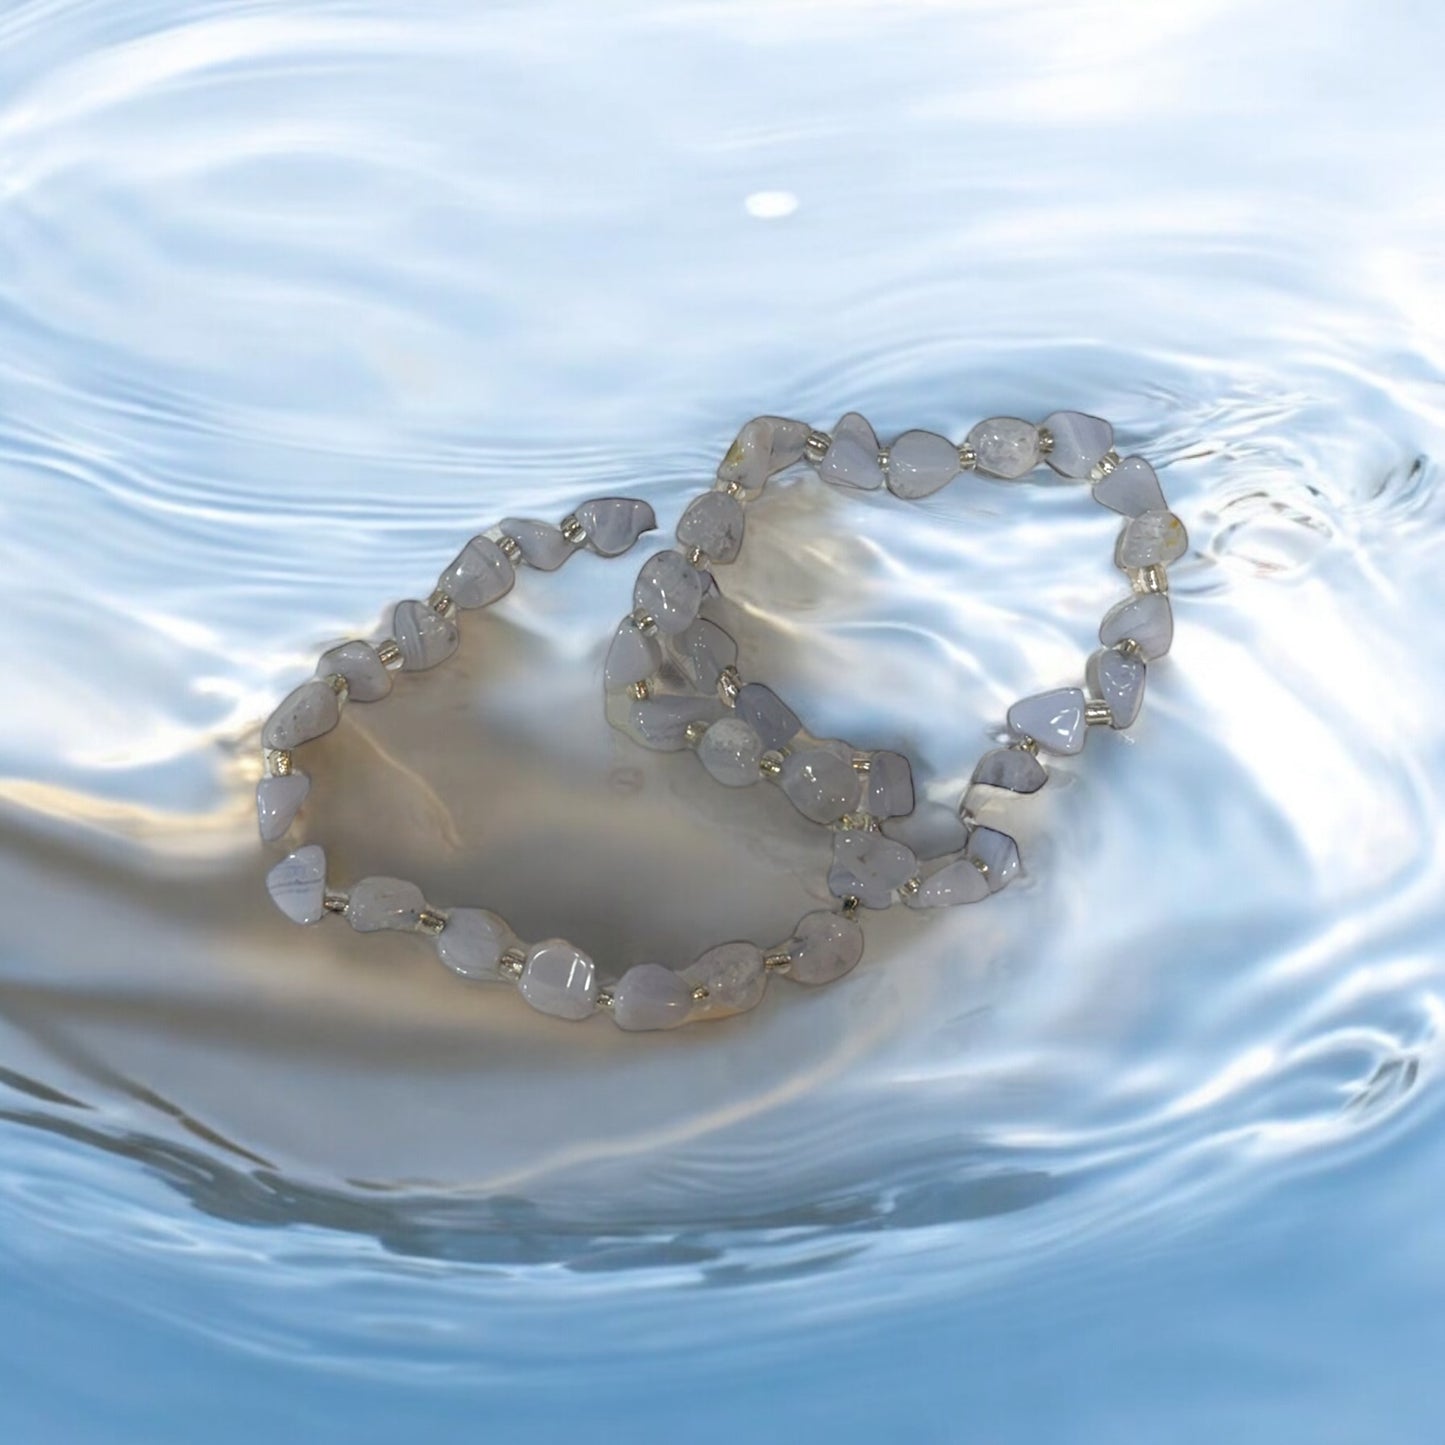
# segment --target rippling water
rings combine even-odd
[[[1445,1013],[1445,862],[1441,855],[1445,211],[1434,183],[1445,123],[1435,64],[1445,27],[1425,5],[695,4],[41,3],[0,12],[0,576],[10,624],[0,758],[0,1130],[0,1422],[15,1441],[613,1437],[1140,1441],[1438,1439],[1440,1062]],[[258,721],[328,641],[374,626],[385,602],[423,589],[468,534],[508,513],[554,517],[599,492],[647,496],[666,532],[745,418],[769,410],[826,424],[856,406],[888,437],[916,424],[959,435],[984,414],[1094,410],[1157,465],[1194,545],[1172,574],[1179,633],[1135,731],[1096,739],[1052,794],[1020,887],[958,917],[872,919],[864,966],[828,991],[777,988],[757,1015],[646,1039],[546,1022],[504,993],[462,987],[408,940],[289,928],[265,904],[250,804]],[[600,658],[637,564],[581,558],[472,626],[457,665],[324,746],[313,827],[347,868],[415,875],[445,902],[502,898],[523,935],[561,932],[621,963],[782,933],[817,894],[822,846],[776,797],[721,795],[688,760],[639,755],[600,714]],[[1071,488],[962,482],[923,504],[836,495],[804,479],[761,501],[728,592],[747,675],[772,679],[817,730],[909,753],[930,799],[951,799],[1012,697],[1073,679],[1111,600],[1113,521]]]

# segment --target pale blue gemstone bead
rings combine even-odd
[[[515,571],[512,563],[495,541],[485,536],[478,536],[471,539],[439,578],[438,585],[460,608],[473,609],[489,605],[507,594],[515,583]]]
[[[1102,505],[1125,516],[1136,516],[1148,511],[1165,510],[1167,506],[1155,469],[1144,458],[1132,456],[1123,459],[1110,474],[1093,485],[1093,496]]]
[[[633,702],[628,713],[627,730],[642,746],[661,751],[677,751],[689,747],[688,729],[695,722],[711,724],[724,715],[727,710],[719,699],[676,694],[663,694]]]
[[[864,943],[863,932],[857,921],[843,914],[820,910],[807,914],[798,924],[793,935],[784,946],[790,957],[788,976],[797,982],[810,985],[826,984],[849,973],[862,958]]]
[[[726,786],[741,787],[758,782],[761,776],[759,764],[763,750],[757,733],[743,721],[735,716],[726,716],[711,724],[696,748],[699,761],[713,778]]]
[[[1050,467],[1061,475],[1074,479],[1087,478],[1094,467],[1113,446],[1113,427],[1107,420],[1088,414],[1072,411],[1060,411],[1047,416],[1042,425],[1052,436],[1052,445],[1045,458]]]
[[[883,485],[884,475],[877,436],[871,425],[859,414],[850,412],[840,419],[835,428],[831,444],[818,466],[819,475],[829,483],[861,490],[875,490]]]
[[[711,693],[716,689],[724,669],[737,663],[738,644],[725,630],[710,621],[700,618],[672,640],[673,655],[680,671],[700,692]]]
[[[518,985],[519,992],[529,1004],[540,1012],[564,1019],[577,1020],[588,1016],[595,1010],[598,987],[595,966],[589,956],[563,939],[550,939],[535,944],[529,949]]]
[[[400,650],[403,670],[414,671],[426,670],[438,665],[455,653],[459,644],[459,630],[455,616],[442,616],[426,603],[414,599],[397,603],[393,616],[393,634]]]
[[[767,972],[764,955],[756,945],[743,940],[719,945],[705,952],[695,963],[679,972],[691,988],[703,987],[708,991],[708,998],[692,1003],[691,1017],[698,1019],[726,1017],[753,1009],[761,1002],[767,987]]]
[[[1169,510],[1149,510],[1131,519],[1122,530],[1116,545],[1115,560],[1118,567],[1127,570],[1172,563],[1187,552],[1188,537],[1182,521]]]
[[[1040,461],[1038,428],[1032,423],[1011,417],[994,417],[979,423],[968,434],[967,443],[975,455],[977,471],[1001,479],[1016,479],[1030,472]]]
[[[948,907],[978,902],[990,895],[991,891],[988,877],[970,858],[962,857],[951,861],[922,881],[918,891],[911,895],[905,895],[905,901],[913,908]]]
[[[641,964],[628,969],[612,988],[614,1021],[620,1028],[630,1031],[652,1031],[672,1028],[686,1022],[693,1006],[692,987],[678,972],[657,964]]]
[[[1167,596],[1160,592],[1128,598],[1111,608],[1104,618],[1099,631],[1099,640],[1106,647],[1113,647],[1130,639],[1137,644],[1145,659],[1151,661],[1166,654],[1172,645],[1173,629],[1172,610]]]
[[[389,930],[409,930],[415,928],[420,913],[426,906],[423,894],[416,885],[405,880],[382,876],[362,878],[351,888],[346,911],[347,920],[355,930],[362,932]]]
[[[1116,729],[1129,727],[1137,718],[1144,695],[1147,667],[1143,658],[1130,656],[1113,648],[1108,648],[1095,652],[1086,665],[1086,679],[1091,692],[1109,706],[1112,725]]]
[[[279,910],[292,921],[301,924],[311,924],[320,920],[324,913],[326,857],[323,848],[318,845],[307,845],[290,854],[270,869],[266,877],[268,893]]]
[[[915,804],[915,792],[911,766],[907,758],[896,752],[883,751],[872,754],[866,780],[866,795],[864,799],[864,810],[876,818],[883,819],[902,817],[912,812]]]
[[[338,696],[329,683],[319,679],[313,679],[293,690],[278,706],[262,729],[262,744],[266,749],[289,750],[323,735],[336,727],[340,717],[340,704]]]
[[[865,830],[844,830],[835,834],[833,857],[828,876],[829,891],[839,898],[856,897],[863,906],[874,909],[886,908],[892,903],[894,891],[918,873],[918,859],[911,849],[877,831]]]
[[[847,754],[826,746],[817,746],[798,750],[784,759],[778,781],[784,793],[804,816],[817,823],[832,823],[857,809],[862,791],[862,780]]]
[[[531,519],[505,518],[499,525],[499,530],[517,544],[523,561],[532,568],[544,571],[555,571],[577,550],[577,546],[568,540],[558,526],[545,522]]]
[[[1001,748],[985,754],[975,769],[972,779],[974,783],[1001,788],[1020,794],[1031,794],[1042,788],[1047,781],[1048,775],[1040,761],[1028,751],[1020,748]]]
[[[651,505],[639,499],[620,497],[605,497],[588,500],[577,508],[575,514],[586,535],[584,544],[600,555],[610,557],[621,555],[629,550],[643,534],[656,528],[656,515]]]
[[[316,670],[319,677],[338,675],[346,679],[348,700],[355,702],[370,702],[382,699],[390,693],[393,683],[392,677],[373,646],[365,641],[352,640],[330,649],[321,656]]]
[[[257,785],[256,802],[259,834],[263,842],[274,842],[285,835],[309,792],[311,779],[299,769],[282,776],[263,777]]]
[[[1033,739],[1044,749],[1060,755],[1076,754],[1084,747],[1087,731],[1085,713],[1086,701],[1084,692],[1077,688],[1064,688],[1032,696],[1016,703],[1008,710],[1007,725],[1016,736]]]
[[[698,615],[705,588],[704,576],[676,550],[658,552],[644,564],[634,587],[634,605],[652,617],[660,631],[670,634],[684,632]]]
[[[994,829],[980,826],[972,829],[966,851],[967,856],[986,866],[989,891],[997,892],[1009,883],[1019,872],[1020,858],[1016,840],[1009,835]]]
[[[745,530],[745,513],[739,500],[723,491],[713,491],[700,495],[687,507],[677,525],[676,536],[679,544],[685,548],[699,547],[713,562],[724,564],[734,561],[740,552]]]
[[[644,633],[630,617],[620,624],[608,651],[604,664],[604,685],[610,690],[619,690],[652,677],[656,673],[662,662],[662,648],[658,638]]]
[[[744,425],[731,445],[718,469],[717,476],[721,483],[738,485],[748,496],[757,495],[770,477],[801,460],[811,428],[807,423],[769,416],[755,418]]]
[[[893,494],[906,499],[917,499],[933,494],[949,483],[960,471],[959,449],[952,441],[936,434],[921,430],[910,430],[896,439],[888,450],[887,486]]]
[[[449,912],[443,931],[435,936],[435,947],[440,961],[458,974],[469,979],[498,980],[498,967],[503,953],[516,943],[515,936],[502,919],[487,910],[472,908],[458,908]]]
[[[781,750],[798,734],[802,726],[800,719],[770,688],[760,683],[748,683],[741,688],[735,702],[736,715],[745,721],[757,732],[765,750]]]

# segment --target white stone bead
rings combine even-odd
[[[274,842],[285,835],[310,790],[310,778],[302,771],[293,769],[289,774],[263,777],[257,785],[256,802],[259,834],[263,842]]]
[[[1064,688],[1032,696],[1015,703],[1007,712],[1007,725],[1016,736],[1034,739],[1042,748],[1060,755],[1076,754],[1083,748],[1087,733],[1085,714],[1086,698],[1081,688]]]
[[[466,978],[493,980],[498,978],[498,966],[503,952],[515,943],[515,936],[502,919],[487,910],[472,908],[457,908],[449,913],[445,926],[434,940],[439,959],[456,973]]]
[[[966,851],[967,856],[984,864],[987,870],[987,880],[990,891],[997,892],[1005,886],[1017,875],[1020,865],[1018,846],[1014,838],[998,830],[980,826],[972,829]]]
[[[1113,427],[1107,420],[1088,414],[1072,411],[1053,412],[1041,425],[1052,435],[1052,445],[1045,458],[1050,467],[1063,476],[1075,479],[1088,478],[1094,466],[1113,446]]]
[[[881,751],[871,755],[869,770],[866,775],[865,811],[876,818],[883,819],[902,817],[912,812],[915,804],[915,792],[911,767],[907,758],[897,752]]]
[[[918,860],[912,850],[876,831],[862,830],[844,830],[835,834],[833,857],[828,876],[829,890],[838,898],[856,897],[864,907],[876,909],[888,907],[893,900],[893,892],[918,873]]]
[[[320,679],[313,679],[294,689],[278,706],[266,723],[262,733],[262,747],[275,750],[289,750],[323,735],[336,727],[340,716],[340,701],[330,684]]]
[[[677,551],[667,550],[655,554],[644,565],[636,581],[633,596],[634,605],[653,617],[659,630],[670,635],[687,630],[696,617],[704,594],[704,576]]]
[[[739,553],[744,538],[745,516],[742,504],[734,497],[722,491],[712,491],[699,496],[687,507],[677,525],[676,534],[678,542],[685,548],[699,547],[713,562],[725,564],[734,561]]]
[[[692,1003],[691,1017],[716,1019],[751,1010],[760,1003],[767,986],[767,971],[763,952],[751,942],[737,941],[721,944],[707,951],[693,964],[681,971],[681,975],[691,988],[704,987],[708,992],[708,999]]]
[[[1102,505],[1123,515],[1132,517],[1147,511],[1166,509],[1167,505],[1155,469],[1142,457],[1132,456],[1123,459],[1113,471],[1093,486],[1093,497]]]
[[[989,896],[992,891],[987,876],[973,861],[965,857],[952,860],[923,880],[917,892],[911,895],[905,895],[905,900],[911,907],[922,908],[947,907],[977,902]]]
[[[801,460],[807,439],[812,429],[807,423],[769,416],[752,419],[741,429],[719,467],[717,474],[719,482],[741,486],[746,496],[756,495],[771,476]]]
[[[744,720],[757,732],[765,750],[781,750],[801,731],[801,720],[766,684],[748,683],[741,688],[735,702],[736,715]]]
[[[877,436],[872,427],[860,414],[851,412],[840,419],[835,428],[831,445],[818,466],[819,475],[830,483],[861,490],[875,490],[884,484],[884,473],[879,458],[880,448]]]
[[[585,544],[600,555],[608,557],[618,556],[629,550],[643,534],[656,528],[656,517],[651,505],[639,499],[620,497],[594,498],[580,505],[574,513],[586,533]]]
[[[728,711],[718,698],[699,697],[677,694],[661,694],[633,702],[628,712],[627,730],[634,739],[650,749],[662,751],[677,751],[689,747],[688,729],[695,721],[710,725]]]
[[[699,692],[710,693],[716,689],[724,669],[735,664],[738,656],[737,643],[725,630],[708,620],[699,618],[672,640],[672,651],[679,670]]]
[[[1111,715],[1111,725],[1116,729],[1129,727],[1137,718],[1144,695],[1147,667],[1142,658],[1130,656],[1113,648],[1107,648],[1094,653],[1086,665],[1086,678],[1090,691],[1108,705]]]
[[[459,645],[459,628],[454,615],[443,617],[425,603],[417,600],[407,600],[396,604],[393,616],[393,633],[401,653],[403,669],[411,671],[425,670],[436,666],[452,655]]]
[[[1151,661],[1166,654],[1172,645],[1173,629],[1172,611],[1167,595],[1155,593],[1131,597],[1117,604],[1105,615],[1099,631],[1099,640],[1107,648],[1131,639],[1138,645],[1145,659]]]
[[[1187,552],[1188,538],[1182,521],[1169,510],[1150,510],[1139,514],[1128,522],[1121,532],[1116,545],[1115,560],[1118,567],[1127,570],[1172,563]]]
[[[741,787],[758,782],[761,776],[759,763],[763,750],[757,734],[747,723],[734,716],[726,716],[711,724],[697,747],[698,758],[711,777],[726,786]]]
[[[918,499],[935,493],[960,473],[959,447],[947,438],[922,430],[909,430],[896,439],[888,450],[887,483],[889,490],[901,498]]]
[[[862,929],[856,920],[841,913],[817,911],[805,916],[798,924],[794,934],[785,947],[791,958],[788,976],[801,984],[819,985],[834,981],[851,971],[862,958],[864,942]]]
[[[1042,788],[1047,781],[1048,773],[1038,759],[1023,748],[1002,748],[985,754],[974,771],[972,782],[1005,789],[1020,794],[1031,794]]]
[[[693,1006],[692,987],[678,972],[657,964],[641,964],[628,969],[613,987],[613,1018],[618,1027],[630,1031],[646,1031],[672,1028],[686,1022]]]
[[[389,930],[410,930],[416,926],[419,913],[426,906],[424,895],[416,885],[405,880],[382,876],[361,878],[350,890],[346,914],[347,920],[355,930],[362,932]]]
[[[862,789],[861,777],[852,765],[850,753],[826,746],[802,748],[784,758],[778,781],[784,793],[804,816],[817,823],[831,823],[857,809]]]
[[[318,845],[307,845],[290,854],[270,869],[266,877],[266,885],[273,902],[282,913],[296,923],[309,924],[319,921],[324,913],[326,859],[324,849]]]
[[[535,570],[552,571],[560,567],[577,549],[577,545],[568,540],[558,526],[535,519],[506,518],[499,525],[499,530],[517,544],[524,562]]]
[[[620,624],[607,653],[604,665],[604,685],[611,690],[618,690],[652,677],[661,665],[663,650],[658,639],[642,632],[630,617]]]
[[[348,684],[347,696],[349,701],[365,703],[379,700],[387,696],[392,689],[393,679],[372,645],[364,641],[354,640],[346,642],[323,653],[318,663],[317,676],[323,678],[333,674],[342,676]]]
[[[967,444],[975,454],[977,471],[1002,479],[1016,479],[1030,472],[1040,461],[1038,429],[1033,423],[1010,417],[993,417],[979,423],[968,433]]]
[[[479,535],[471,539],[439,578],[438,585],[460,608],[473,609],[489,605],[507,594],[515,583],[515,570],[511,561],[496,542],[488,537]]]
[[[582,1019],[594,1012],[598,988],[595,965],[587,955],[565,940],[551,939],[534,944],[529,950],[518,985],[519,991],[531,1006],[541,1012],[564,1019]]]

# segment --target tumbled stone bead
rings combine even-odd
[[[1117,566],[1126,570],[1171,563],[1184,554],[1188,546],[1187,533],[1181,520],[1172,512],[1165,510],[1150,510],[1133,517],[1123,529],[1116,545],[1115,560]]]
[[[765,750],[781,750],[798,734],[802,726],[800,719],[769,687],[760,683],[748,683],[741,688],[735,702],[736,715],[748,723],[758,735]]]
[[[1099,631],[1099,640],[1107,648],[1128,640],[1136,642],[1146,660],[1155,660],[1168,652],[1172,644],[1173,628],[1172,610],[1167,595],[1156,593],[1128,598],[1111,608],[1104,618]]]
[[[875,909],[889,907],[894,891],[918,872],[918,859],[911,849],[877,831],[863,830],[844,830],[835,834],[833,857],[828,876],[828,887],[839,898],[856,897],[864,906]]]
[[[979,423],[968,433],[967,444],[974,452],[978,471],[1002,479],[1015,479],[1030,472],[1040,461],[1038,430],[1034,424],[1013,417],[993,417]]]
[[[415,927],[419,913],[426,906],[424,895],[416,885],[405,880],[382,876],[362,878],[350,889],[346,918],[353,928],[361,932],[388,930],[409,930]]]
[[[515,583],[515,570],[512,563],[495,541],[485,536],[478,536],[471,539],[439,578],[438,585],[460,608],[473,609],[489,605],[508,593]]]
[[[595,966],[589,956],[563,939],[550,939],[535,944],[529,949],[518,985],[519,992],[534,1009],[556,1017],[575,1020],[587,1017],[594,1011],[598,987]]]
[[[266,885],[271,898],[279,910],[297,924],[310,924],[319,921],[324,913],[326,859],[324,849],[318,845],[307,845],[290,854],[270,869],[266,876]]]
[[[811,428],[807,423],[764,415],[746,423],[733,442],[718,469],[717,475],[720,482],[738,484],[749,496],[758,494],[769,477],[801,460]]]
[[[988,896],[992,890],[985,874],[971,859],[965,857],[953,860],[924,880],[915,894],[905,896],[905,901],[914,908],[929,908],[953,906],[977,902]]]
[[[259,834],[263,842],[273,842],[285,835],[310,790],[310,779],[303,771],[294,770],[286,775],[263,777],[257,785],[256,802]]]
[[[644,500],[622,497],[605,497],[588,500],[576,508],[575,515],[586,533],[585,544],[601,556],[611,557],[621,555],[630,549],[644,533],[655,529],[657,524],[654,509]]]
[[[678,694],[663,694],[633,702],[628,714],[628,732],[642,745],[658,751],[677,751],[690,746],[686,731],[693,722],[712,723],[725,714],[726,709],[719,699]]]
[[[1081,688],[1063,688],[1032,696],[1015,703],[1007,712],[1007,725],[1016,736],[1034,739],[1043,749],[1062,755],[1076,754],[1084,747],[1087,731],[1085,715],[1086,698]]]
[[[330,684],[320,679],[313,679],[295,689],[281,702],[268,720],[262,732],[262,744],[266,749],[289,750],[325,734],[337,726],[340,715],[340,703],[337,695]]]
[[[890,491],[901,498],[917,499],[936,493],[960,472],[959,449],[952,441],[936,434],[921,430],[910,430],[896,439],[888,450],[887,485]]]
[[[628,969],[612,988],[613,1001],[612,1012],[615,1023],[624,1030],[639,1031],[668,1029],[686,1022],[693,1005],[692,987],[678,972],[657,964],[641,964]]]
[[[1072,411],[1061,411],[1050,414],[1041,424],[1052,436],[1052,446],[1044,458],[1050,467],[1061,475],[1072,479],[1087,478],[1094,466],[1113,446],[1113,427],[1107,420],[1088,414]]]
[[[393,617],[393,633],[401,653],[403,669],[411,671],[425,670],[436,666],[452,655],[459,645],[459,629],[455,616],[442,616],[424,602],[409,599],[397,604]]]
[[[1129,727],[1138,717],[1144,693],[1147,669],[1143,658],[1133,657],[1112,648],[1105,648],[1093,654],[1086,665],[1086,679],[1090,691],[1109,706],[1112,726],[1117,729]]]
[[[835,428],[831,445],[818,466],[819,473],[827,482],[862,490],[875,490],[884,483],[884,473],[879,458],[880,448],[877,436],[872,427],[860,414],[851,412],[840,419]]]
[[[499,530],[517,544],[524,562],[534,569],[548,571],[556,570],[578,549],[556,525],[533,519],[506,518],[499,525]]]
[[[804,816],[817,823],[831,823],[857,808],[862,790],[862,779],[852,765],[850,756],[823,746],[799,749],[784,759],[778,780],[784,793]]]
[[[820,910],[806,915],[799,923],[792,938],[784,946],[791,959],[788,976],[799,983],[814,985],[826,984],[850,972],[862,957],[864,942],[863,933],[858,921],[843,914]]]
[[[915,793],[911,766],[907,758],[897,752],[883,751],[872,754],[866,780],[865,811],[879,819],[902,817],[912,812],[915,802]]]
[[[678,551],[668,550],[654,554],[644,565],[636,581],[633,595],[634,605],[653,617],[659,630],[673,635],[688,628],[696,617],[704,594],[704,577]]]
[[[673,640],[673,652],[680,671],[700,691],[710,693],[716,689],[723,670],[737,662],[738,644],[724,629],[705,619],[699,619]]]
[[[685,510],[677,525],[676,538],[684,548],[698,547],[715,563],[729,563],[736,559],[743,541],[745,526],[745,512],[738,499],[722,491],[712,491],[698,496]]]
[[[704,987],[709,998],[691,1003],[692,1018],[720,1018],[751,1010],[761,1001],[767,986],[767,972],[763,952],[751,942],[739,941],[721,944],[707,951],[694,963],[679,973],[691,988]]]
[[[1149,511],[1166,509],[1167,505],[1155,469],[1142,457],[1132,456],[1123,459],[1111,473],[1093,485],[1093,496],[1102,505],[1123,515],[1133,517]]]
[[[997,892],[1015,877],[1019,870],[1020,862],[1017,841],[1009,835],[994,829],[980,826],[972,829],[966,851],[967,856],[984,864],[987,870],[987,881],[990,891]]]
[[[348,700],[356,702],[370,702],[382,699],[390,693],[393,683],[392,677],[372,645],[364,641],[355,640],[346,642],[323,653],[317,665],[317,676],[324,677],[335,674],[346,678]]]
[[[711,777],[726,786],[739,787],[756,783],[761,777],[759,762],[763,750],[757,733],[743,721],[735,716],[726,716],[711,724],[697,747],[698,758]]]
[[[1047,772],[1036,756],[1021,748],[1003,748],[986,753],[975,769],[972,779],[974,783],[997,787],[1021,794],[1031,794],[1043,787],[1047,780]]]
[[[472,908],[457,908],[448,913],[444,929],[435,936],[434,942],[439,959],[460,976],[474,979],[497,979],[501,956],[515,941],[514,934],[501,918],[487,910]]]
[[[608,689],[617,690],[652,677],[661,665],[662,649],[658,639],[642,632],[630,617],[620,624],[608,651],[604,664],[604,684]]]

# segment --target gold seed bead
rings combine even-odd
[[[865,775],[871,771],[872,759],[870,754],[857,753],[853,756],[852,763],[854,770]]]
[[[722,670],[720,675],[717,689],[720,699],[729,707],[734,706],[742,685],[739,673],[734,665],[729,665]]]
[[[1015,739],[1009,746],[1018,750],[1026,752],[1036,757],[1038,753],[1039,746],[1037,740],[1026,736]]]
[[[1128,573],[1133,590],[1137,593],[1146,594],[1167,593],[1169,589],[1167,575],[1163,566],[1156,563],[1137,569],[1131,569]]]
[[[1143,660],[1143,649],[1137,641],[1131,638],[1126,638],[1115,645],[1115,650],[1125,656],[1137,660]]]
[[[326,912],[337,914],[345,914],[349,903],[349,896],[344,893],[326,893],[323,900],[323,907]]]
[[[498,973],[504,977],[515,980],[521,977],[525,967],[526,957],[525,953],[516,948],[509,948],[502,955],[498,963]]]
[[[765,956],[765,967],[769,972],[785,973],[790,970],[792,963],[791,954],[785,950],[777,950]]]
[[[736,500],[745,500],[747,495],[745,486],[737,480],[732,480],[722,484],[719,489]]]
[[[560,529],[565,539],[574,546],[579,546],[585,542],[587,535],[586,531],[576,514],[570,514],[560,522]]]
[[[646,700],[652,696],[652,687],[649,681],[644,679],[634,683],[628,689],[630,696],[637,700]]]
[[[349,696],[349,682],[344,676],[338,673],[334,673],[326,676],[324,680],[332,689],[335,694],[344,701]]]
[[[611,1009],[614,1004],[614,995],[610,990],[604,989],[598,992],[595,1002],[597,1007],[601,1009]]]
[[[905,881],[900,887],[900,892],[906,896],[912,897],[917,895],[921,888],[922,882],[921,878],[915,876]]]
[[[497,537],[496,544],[511,563],[516,564],[522,557],[522,549],[516,539],[503,533]]]
[[[449,616],[455,609],[455,604],[451,596],[439,588],[432,592],[428,599],[428,606],[438,615],[444,617]]]
[[[1121,459],[1116,451],[1110,450],[1103,455],[1090,471],[1090,482],[1096,484],[1111,474],[1119,465]]]
[[[444,930],[447,920],[445,915],[429,908],[424,908],[417,914],[417,927],[419,931],[434,936],[439,934]]]
[[[969,860],[978,870],[986,878],[990,876],[990,871],[986,862],[970,855]]]
[[[759,761],[760,773],[769,778],[776,778],[782,773],[782,756],[776,752],[767,752],[762,755]]]
[[[1088,725],[1095,726],[1105,726],[1112,725],[1113,720],[1111,711],[1107,702],[1099,699],[1089,699],[1086,704],[1085,711],[1085,720]]]
[[[292,772],[293,762],[292,753],[288,750],[265,750],[263,754],[263,760],[271,776],[280,777],[288,775]]]
[[[709,990],[705,987],[700,985],[692,991],[691,997],[694,1002],[704,1002],[710,997]]]
[[[844,915],[851,918],[855,916],[861,905],[861,901],[855,896],[847,896],[842,901],[842,910]]]
[[[702,740],[708,729],[708,724],[698,720],[689,724],[686,730],[686,737],[689,744],[695,746]]]
[[[656,631],[656,619],[642,608],[637,608],[631,615],[631,619],[639,630],[645,635],[653,635]]]
[[[960,469],[966,471],[974,469],[977,464],[977,456],[975,451],[969,443],[964,443],[959,446],[958,451]]]
[[[385,667],[390,668],[402,661],[402,655],[400,647],[396,640],[391,637],[383,640],[376,645],[376,652],[379,659]]]
[[[807,459],[815,463],[822,460],[832,446],[832,437],[827,433],[817,430],[812,430],[806,440],[804,449]]]
[[[1054,438],[1052,433],[1048,428],[1040,426],[1037,430],[1038,448],[1040,455],[1047,455],[1054,449]]]
[[[705,566],[708,560],[708,556],[700,546],[692,546],[685,554],[687,562],[695,568],[701,568]]]

